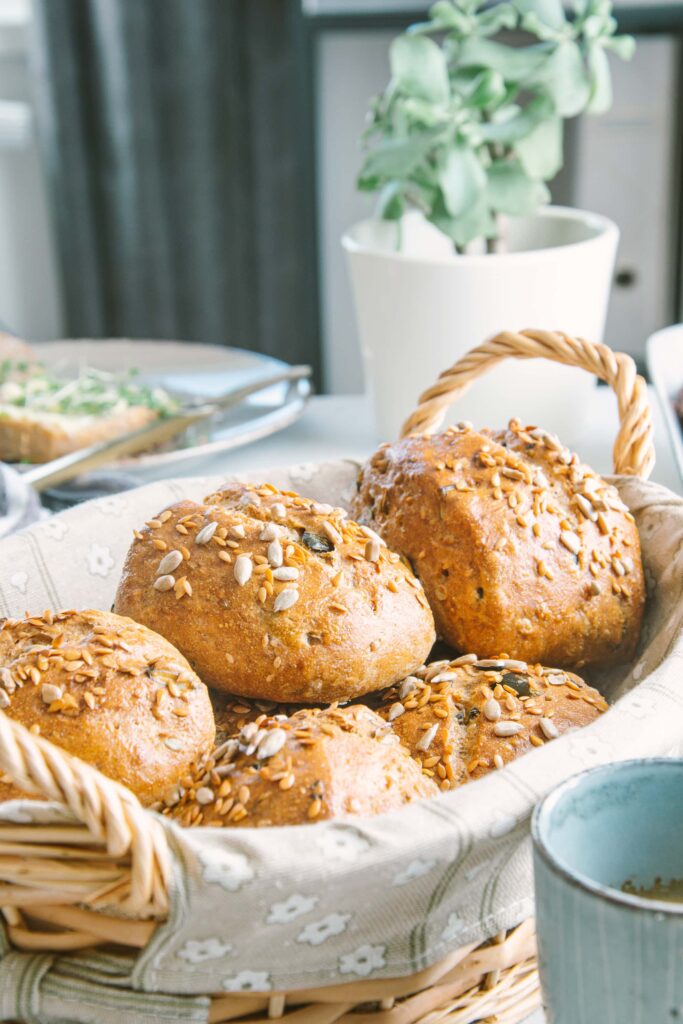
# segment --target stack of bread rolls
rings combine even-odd
[[[608,707],[601,694],[576,674],[633,659],[639,636],[645,596],[637,526],[615,490],[543,430],[511,422],[507,431],[477,431],[465,424],[381,447],[361,470],[351,513],[268,485],[232,484],[198,502],[182,501],[139,526],[125,561],[113,613],[67,611],[5,622],[0,630],[0,702],[5,712],[129,786],[144,802],[190,826],[258,826],[316,822],[325,818],[379,813],[465,784],[592,721]],[[429,662],[437,637],[449,656]],[[5,782],[0,799],[19,794]]]

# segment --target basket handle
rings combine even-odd
[[[653,428],[645,380],[637,374],[634,360],[626,354],[612,351],[608,346],[554,331],[529,329],[518,332],[504,331],[470,351],[440,375],[436,383],[421,394],[418,406],[402,426],[401,437],[414,433],[433,433],[442,423],[447,408],[467,390],[472,382],[508,357],[521,359],[542,358],[585,369],[610,385],[617,397],[620,425],[613,449],[614,473],[648,478],[654,464]]]
[[[86,828],[96,842],[104,845],[112,860],[130,856],[130,887],[119,905],[121,909],[137,914],[156,913],[166,905],[171,873],[171,856],[165,831],[159,821],[141,806],[136,796],[125,787],[101,774],[98,770],[45,739],[33,734],[21,724],[0,711],[0,769],[21,789],[38,792],[43,798],[64,804]]]

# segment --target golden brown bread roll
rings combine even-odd
[[[197,503],[183,500],[140,529],[128,554],[116,599],[116,612],[129,615],[161,633],[181,650],[207,684],[231,693],[282,702],[319,703],[358,696],[402,678],[424,661],[434,640],[433,618],[421,586],[407,566],[369,531],[346,519],[344,512],[271,487],[236,484]]]
[[[380,533],[389,546],[407,557],[421,580],[435,616],[438,633],[458,651],[505,651],[512,658],[570,667],[610,665],[630,660],[636,652],[644,605],[644,586],[638,533],[633,518],[615,490],[547,433],[511,420],[508,431],[477,431],[464,424],[433,436],[411,436],[395,444],[382,446],[361,471],[351,514]]]
[[[426,777],[377,714],[362,704],[343,708],[303,709],[288,718],[264,716],[247,724],[237,736],[222,745],[211,760],[183,781],[176,803],[163,809],[186,825],[235,826],[264,826],[308,823],[333,817],[378,814],[439,792],[432,780]]]
[[[263,700],[254,700],[225,693],[221,691],[211,690],[210,695],[213,708],[216,727],[216,746],[220,745],[227,739],[240,732],[243,726],[252,721],[261,720],[266,717],[289,716],[300,710],[302,706],[295,704],[284,704],[273,701]]]
[[[472,780],[515,759],[535,747],[541,746],[570,729],[586,725],[608,708],[605,700],[598,692],[572,673],[502,658],[477,661],[473,654],[453,660],[431,663],[386,692],[378,713],[390,723],[397,735],[426,773],[447,790]]]
[[[131,789],[145,804],[160,800],[214,744],[215,728],[208,691],[184,659],[166,640],[131,620],[98,610],[46,612],[42,616],[3,620],[0,630],[0,705],[6,714]],[[0,783],[0,800],[22,795],[12,784]]]

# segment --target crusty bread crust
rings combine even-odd
[[[220,745],[226,740],[240,732],[243,727],[250,722],[270,717],[284,716],[288,717],[302,709],[300,704],[290,703],[285,704],[266,700],[255,700],[230,694],[212,689],[210,693],[213,708],[216,727],[216,746]]]
[[[464,425],[433,436],[411,436],[393,445],[381,446],[362,470],[351,514],[380,533],[389,546],[407,557],[421,580],[434,614],[439,635],[458,651],[499,652],[527,661],[569,667],[613,665],[633,659],[639,638],[645,594],[639,539],[634,520],[615,490],[546,432],[511,421],[508,431],[476,431]]]
[[[438,794],[434,782],[423,774],[380,717],[362,704],[343,708],[301,710],[287,718],[270,718],[264,715],[249,723],[210,760],[187,779],[185,789],[175,804],[165,810],[187,826],[270,826],[308,823],[330,818],[374,815],[398,808],[416,799]]]
[[[28,417],[24,418],[17,415],[7,416],[0,411],[0,460],[11,462],[45,463],[66,454],[108,439],[118,437],[142,428],[156,418],[158,414],[146,406],[133,406],[120,413],[98,417],[89,417],[86,424],[78,424],[79,417],[60,416],[58,420],[52,417],[43,421]]]
[[[443,790],[454,788],[501,767],[532,749],[541,746],[569,730],[589,724],[608,708],[605,700],[598,692],[573,673],[502,659],[476,661],[473,657],[450,661],[435,662],[423,667],[412,677],[386,691],[377,712],[388,722],[427,775],[434,778]]]
[[[0,627],[0,701],[6,714],[131,789],[146,804],[162,799],[196,761],[214,746],[215,726],[208,691],[181,655],[168,642],[141,625],[110,613],[89,610],[51,613],[19,620],[4,620]],[[23,794],[7,781],[0,783],[0,801]]]
[[[114,608],[157,630],[181,650],[208,684],[231,693],[282,702],[315,703],[346,700],[383,687],[417,668],[429,653],[435,637],[433,618],[421,587],[409,568],[374,536],[346,518],[344,512],[271,487],[236,484],[197,503],[184,501],[169,508],[139,531],[127,557]]]

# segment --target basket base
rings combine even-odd
[[[464,947],[417,974],[403,978],[357,982],[287,993],[223,993],[212,995],[208,1018],[209,1024],[266,1024],[274,1019],[299,1024],[478,1024],[519,1024],[541,1005],[536,956],[536,939],[533,919],[529,919],[507,933],[503,932],[485,944]],[[13,948],[29,952],[67,952],[92,947],[137,950],[146,944],[155,927],[155,922],[129,921],[100,914],[95,911],[75,908],[33,908],[33,915],[5,905],[2,909]],[[119,993],[125,997],[125,987]]]
[[[519,1024],[542,1005],[537,967],[534,922],[528,919],[516,928],[479,947],[467,947],[451,955],[432,967],[409,978],[375,982],[363,982],[288,994],[221,994],[213,997],[209,1017],[209,1024],[263,1024],[276,1019],[298,1024],[476,1024],[481,1021],[502,1024]]]

